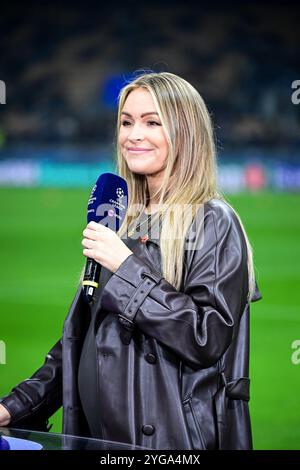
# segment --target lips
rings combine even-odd
[[[139,147],[135,148],[131,147],[127,149],[130,151],[149,151],[153,149],[145,148],[141,148]]]
[[[127,148],[127,151],[134,154],[140,154],[148,152],[153,150],[154,149],[138,148]]]

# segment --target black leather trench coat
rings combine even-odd
[[[218,200],[212,200],[204,205],[204,242],[200,249],[186,251],[182,288],[178,291],[161,276],[159,243],[151,239],[146,243],[131,244],[132,253],[114,274],[108,272],[101,299],[101,306],[104,317],[96,335],[99,404],[102,438],[135,444],[157,449],[252,449],[251,429],[248,405],[249,397],[249,304],[247,300],[248,281],[246,244],[236,216],[227,204]],[[63,433],[88,437],[89,431],[78,392],[78,366],[83,343],[90,321],[89,308],[84,300],[79,286],[64,324],[62,339],[51,349],[42,367],[29,379],[16,386],[11,393],[1,400],[12,416],[11,426],[35,429],[45,429],[48,418],[63,404]],[[261,299],[257,286],[253,301]]]

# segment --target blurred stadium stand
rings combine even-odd
[[[1,37],[0,46],[1,67],[0,78],[6,83],[7,93],[6,104],[0,107],[0,184],[11,183],[3,176],[13,161],[20,160],[69,164],[94,163],[102,162],[113,170],[113,160],[117,94],[121,85],[139,69],[173,72],[186,78],[199,90],[206,102],[213,118],[220,164],[234,165],[241,164],[261,165],[261,169],[249,178],[249,169],[243,170],[242,179],[257,189],[275,181],[292,181],[289,189],[300,189],[299,165],[300,123],[300,106],[291,102],[291,83],[299,78],[299,4],[288,2],[282,4],[275,2],[187,2],[114,2],[114,6],[90,2],[36,2],[10,3],[3,7],[0,22]],[[221,180],[226,182],[226,175],[222,173]]]

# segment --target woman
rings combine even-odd
[[[118,234],[100,224],[90,223],[83,232],[83,254],[96,260],[102,267],[98,295],[90,308],[84,300],[80,285],[65,322],[62,338],[47,355],[45,364],[28,380],[20,384],[2,400],[2,424],[44,429],[48,418],[63,404],[63,433],[131,443],[157,449],[250,449],[252,445],[248,405],[249,395],[249,303],[261,297],[255,283],[251,248],[239,217],[217,192],[215,153],[211,121],[206,107],[198,92],[187,82],[173,73],[146,73],[125,86],[120,94],[118,117],[118,172],[127,181],[129,190],[128,212]]]

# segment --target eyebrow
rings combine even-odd
[[[147,115],[151,115],[155,114],[158,115],[158,113],[154,111],[152,112],[148,112],[141,114],[141,117],[143,117]],[[130,117],[132,117],[130,113],[124,111],[123,110],[121,114],[124,114]]]

